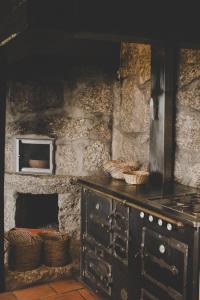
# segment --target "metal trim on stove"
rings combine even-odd
[[[184,224],[181,222],[173,218],[166,216],[165,215],[160,213],[156,211],[154,211],[148,208],[146,208],[142,206],[138,205],[134,203],[132,203],[126,200],[123,200],[112,195],[110,195],[101,191],[97,191],[96,189],[90,188],[90,190],[94,192],[107,198],[109,198],[116,201],[122,205],[125,206],[137,209],[138,210],[142,211],[145,213],[150,214],[158,218],[160,218],[167,222],[172,224],[178,227],[179,228],[184,227]]]

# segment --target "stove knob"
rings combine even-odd
[[[149,222],[153,222],[154,219],[152,215],[149,215]]]
[[[168,223],[167,226],[167,230],[169,231],[173,230],[171,229],[173,228],[171,223]]]
[[[158,219],[158,225],[161,226],[163,225],[163,223],[162,219]]]
[[[100,210],[100,204],[98,203],[96,203],[95,209],[98,210]]]
[[[159,252],[162,254],[164,254],[166,250],[165,246],[164,245],[160,245],[159,248]]]
[[[144,212],[140,212],[140,218],[142,218],[143,219],[145,215]]]

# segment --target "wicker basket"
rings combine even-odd
[[[33,236],[29,233],[22,231],[16,230],[12,230],[8,233],[9,249],[9,254],[8,259],[9,269],[14,271],[18,271],[22,272],[35,269],[41,265],[42,251],[42,245],[43,243],[41,238],[37,236]]]
[[[64,235],[60,233],[44,233],[39,235],[43,238],[44,244],[44,250],[43,257],[44,263],[46,266],[55,267],[60,267],[64,266],[69,263],[70,259],[69,252],[69,243],[70,241],[68,236],[64,234]]]
[[[123,173],[125,181],[129,184],[143,184],[147,182],[149,175],[149,173],[144,171],[136,171],[132,172],[125,172]]]
[[[116,179],[124,179],[123,171],[124,172],[131,172],[137,170],[141,167],[141,164],[137,161],[130,161],[116,160],[112,160],[107,162],[104,164],[104,170],[105,172],[110,173],[111,176]]]

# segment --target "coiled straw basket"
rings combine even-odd
[[[70,240],[68,235],[64,234],[62,234],[58,232],[59,233],[42,233],[39,235],[43,238],[44,244],[43,257],[44,263],[46,266],[55,267],[61,267],[66,265],[70,261],[69,250],[69,244]]]

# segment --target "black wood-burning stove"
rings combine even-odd
[[[200,224],[199,203],[200,195],[196,190],[174,183],[168,193],[161,188],[154,188],[150,186],[133,187],[121,181],[106,178],[87,178],[80,181],[84,187],[82,197],[82,225],[81,276],[83,281],[90,287],[102,293],[103,299],[124,300],[157,300],[199,300],[200,234]]]

